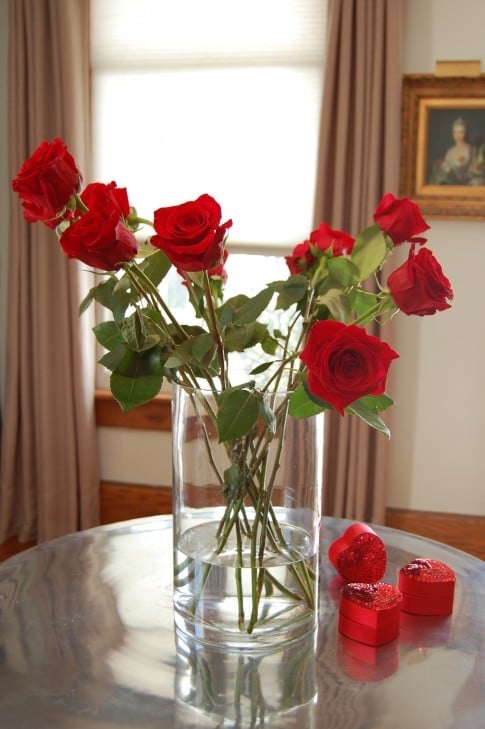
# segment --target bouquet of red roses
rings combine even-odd
[[[124,410],[141,404],[159,393],[163,379],[194,383],[202,378],[210,383],[217,379],[222,390],[231,387],[229,365],[230,353],[260,346],[263,353],[257,375],[266,370],[274,383],[284,370],[294,392],[292,410],[302,415],[315,409],[332,407],[342,414],[347,410],[364,418],[371,426],[386,430],[376,412],[390,404],[390,398],[383,397],[389,365],[398,355],[386,343],[366,333],[365,324],[392,316],[399,309],[406,314],[429,315],[449,307],[453,289],[421,235],[429,228],[415,203],[386,193],[375,210],[373,224],[354,238],[323,223],[286,257],[289,273],[287,280],[270,282],[256,297],[242,295],[223,301],[224,266],[227,256],[226,239],[232,220],[221,223],[221,207],[208,193],[196,200],[156,210],[151,220],[141,218],[130,204],[126,188],[97,182],[82,187],[82,175],[63,141],[41,142],[11,184],[21,199],[26,220],[54,227],[65,254],[108,274],[90,293],[82,308],[95,299],[113,312],[113,320],[96,326],[95,335],[109,351],[102,361],[111,371],[111,389]],[[169,303],[161,298],[157,288],[171,266],[176,266],[203,327],[185,326],[171,315]],[[410,243],[408,259],[388,276],[386,287],[377,281],[377,293],[364,285],[371,275],[376,277],[396,246]],[[276,310],[294,309],[289,332],[280,332],[257,320],[272,303]],[[144,225],[154,230],[142,245],[135,234]]]

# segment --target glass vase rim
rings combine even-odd
[[[248,376],[248,379],[243,382],[235,384],[225,388],[221,387],[217,387],[211,388],[209,384],[205,382],[200,385],[187,384],[178,382],[172,382],[172,388],[177,388],[189,392],[200,392],[201,394],[214,396],[214,395],[223,393],[225,391],[242,387],[246,384],[248,385],[253,381],[255,390],[260,392],[264,389],[257,386],[256,381]],[[269,388],[269,389],[263,391],[263,396],[285,396],[295,391],[294,387],[289,388],[280,386],[276,389]]]

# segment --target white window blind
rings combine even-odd
[[[326,34],[326,0],[318,0],[128,0],[91,0],[92,30],[93,112],[95,179],[128,187],[130,199],[140,214],[149,218],[157,207],[179,203],[209,192],[220,202],[225,217],[235,221],[229,237],[229,249],[274,252],[284,250],[307,237],[312,225]]]

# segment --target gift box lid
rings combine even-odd
[[[384,543],[371,527],[361,522],[357,522],[348,527],[340,537],[330,544],[328,551],[329,560],[341,577],[350,582],[359,582],[374,583],[383,578],[387,564],[387,553]]]

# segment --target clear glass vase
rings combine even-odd
[[[174,604],[176,629],[179,633],[205,644],[221,644],[235,648],[267,649],[299,639],[315,628],[318,614],[318,564],[323,462],[323,414],[301,419],[288,416],[288,393],[282,392],[271,396],[267,404],[275,416],[273,426],[261,417],[250,434],[219,444],[215,421],[218,393],[175,386],[173,392],[173,423]]]

